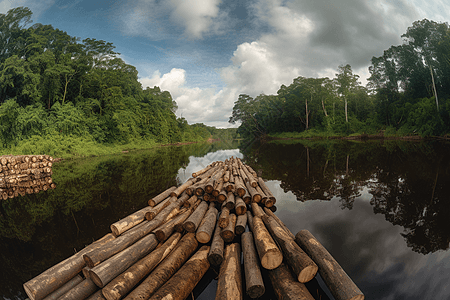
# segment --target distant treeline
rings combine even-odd
[[[177,118],[175,114],[177,106],[168,91],[162,91],[157,87],[143,89],[138,80],[138,73],[135,67],[125,63],[118,55],[112,43],[89,38],[81,40],[49,25],[31,24],[32,11],[25,7],[10,9],[6,14],[0,14],[0,147],[1,151],[15,154],[44,153],[57,156],[100,154],[106,146],[121,149],[128,147],[143,147],[159,144],[206,140],[217,135],[236,135],[236,130],[221,130],[201,124],[189,125],[184,118]]]
[[[260,95],[255,98],[242,94],[235,103],[230,122],[241,122],[238,132],[244,135],[259,136],[284,132],[308,132],[328,135],[373,134],[384,130],[385,134],[432,136],[445,135],[450,132],[450,29],[448,23],[439,23],[425,19],[413,23],[402,36],[403,44],[386,49],[382,56],[372,58],[369,70],[371,75],[365,88],[358,82],[359,76],[354,74],[350,65],[339,65],[335,79],[297,77],[290,86],[282,85],[276,95]]]

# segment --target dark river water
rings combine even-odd
[[[418,142],[376,141],[361,142],[339,141],[285,141],[276,143],[216,143],[166,147],[114,156],[96,157],[56,163],[53,167],[53,181],[57,185],[56,189],[2,201],[0,208],[0,299],[26,299],[22,284],[110,231],[110,224],[145,206],[149,198],[171,186],[185,181],[191,174],[212,162],[233,156],[241,158],[265,179],[277,200],[277,214],[294,234],[306,228],[324,245],[363,292],[367,299],[450,299],[450,196],[450,142]],[[213,299],[216,286],[215,275],[211,270],[194,291],[194,299]],[[325,288],[321,299],[332,298]],[[323,285],[318,277],[319,290]],[[308,288],[316,290],[312,283]]]

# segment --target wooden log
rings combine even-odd
[[[246,214],[247,214],[247,223],[251,232],[254,232],[253,219],[252,213],[248,210]]]
[[[102,288],[113,279],[120,274],[137,261],[155,249],[158,244],[158,242],[154,234],[149,234],[138,241],[129,247],[94,267],[90,271],[90,278],[98,287]]]
[[[164,200],[170,196],[170,195],[176,188],[174,185],[163,192],[156,196],[148,200],[148,205],[152,207],[155,207],[156,205]]]
[[[198,196],[197,195],[193,195],[193,196],[188,199],[188,200],[184,202],[183,206],[187,208],[189,208],[194,205],[197,201],[198,200]]]
[[[304,283],[308,282],[314,278],[318,270],[317,266],[314,262],[295,242],[276,221],[272,218],[266,215],[261,218],[274,239],[282,250],[285,261],[292,269],[297,278],[298,282]]]
[[[218,300],[228,299],[231,300],[239,299],[243,299],[241,267],[241,263],[240,254],[241,252],[239,243],[228,244],[225,250],[224,260],[222,264],[221,264],[218,278],[216,294],[215,299]]]
[[[226,206],[222,206],[222,209],[218,220],[218,224],[220,228],[224,228],[228,226],[229,220],[230,211],[229,210]]]
[[[209,242],[211,239],[216,223],[217,216],[219,211],[215,208],[213,203],[211,203],[208,210],[205,215],[202,221],[197,230],[196,235],[198,242],[205,244]]]
[[[145,213],[145,218],[149,221],[155,218],[156,214],[157,215],[165,208],[174,201],[177,199],[174,197],[169,196],[164,200],[160,202],[155,206],[154,205],[153,209]]]
[[[247,214],[242,214],[244,215],[238,215],[237,218],[235,229],[235,233],[238,235],[240,235],[245,232],[246,224],[247,226]]]
[[[194,177],[194,178],[206,172],[212,168],[213,166],[213,164],[211,164],[206,167],[196,172],[192,173],[192,177]]]
[[[230,214],[228,220],[229,220],[228,225],[224,228],[223,228],[221,232],[221,236],[224,241],[228,243],[232,242],[235,236],[235,231],[236,219],[237,219],[235,214],[231,213]]]
[[[205,214],[208,209],[209,206],[207,202],[203,201],[200,204],[190,216],[185,220],[183,224],[183,228],[188,232],[195,232],[197,229]]]
[[[288,267],[283,263],[278,267],[269,271],[269,277],[271,281],[277,299],[307,300],[313,300],[313,297],[303,283],[298,282],[292,275]]]
[[[140,260],[130,267],[124,272],[115,278],[103,288],[103,294],[107,300],[117,300],[122,298],[130,291],[147,275],[176,247],[182,236],[182,233],[175,233],[162,245]]]
[[[215,182],[213,192],[212,190],[212,194],[214,197],[218,197],[220,192],[221,192],[224,187],[224,182],[223,178],[221,178]]]
[[[267,207],[271,207],[272,206],[276,203],[276,199],[273,195],[269,188],[267,186],[264,181],[261,177],[258,177],[258,183],[260,187],[263,191],[265,195],[270,199],[266,200],[265,206]]]
[[[186,193],[191,196],[191,195],[196,194],[196,189],[200,186],[204,186],[204,185],[209,178],[210,177],[201,178],[199,177],[197,178],[201,180],[192,185],[186,188]],[[199,194],[198,196],[200,196]],[[202,190],[203,192],[203,189]]]
[[[149,206],[135,212],[135,213],[131,214],[124,218],[110,225],[110,228],[112,232],[116,237],[120,235],[124,232],[133,227],[139,224],[145,220],[145,214],[153,209]]]
[[[235,178],[235,191],[239,197],[243,198],[246,193],[246,189],[242,179],[238,176],[236,177]]]
[[[295,240],[295,237],[286,225],[272,212],[269,208],[266,207],[263,209],[266,214],[274,219],[285,231],[291,238]]]
[[[245,185],[252,198],[251,202],[253,202],[260,203],[262,198],[262,197],[255,188],[251,186],[249,182],[246,182]]]
[[[227,198],[224,203],[224,204],[229,210],[233,210],[235,207],[235,197],[233,193],[232,192],[228,192],[227,194]]]
[[[307,230],[300,230],[295,236],[295,241],[314,261],[319,267],[319,273],[334,297],[338,300],[360,300],[364,299],[364,295],[339,264],[315,237]]]
[[[264,215],[265,215],[265,213],[262,207],[259,206],[258,203],[254,202],[252,202],[251,205],[253,216],[257,216],[260,217]]]
[[[150,300],[162,299],[171,300],[184,300],[190,295],[194,288],[209,269],[210,265],[207,259],[207,255],[209,251],[209,246],[202,246],[168,281],[160,288],[159,288]]]
[[[265,269],[271,270],[278,267],[281,263],[283,259],[282,253],[267,230],[263,222],[260,217],[254,216],[253,219],[253,226],[254,230],[253,232],[255,243],[256,248],[258,252],[260,258],[261,264]]]
[[[252,232],[244,232],[241,236],[241,240],[243,256],[244,264],[244,270],[246,286],[246,291],[247,295],[251,298],[258,298],[262,296],[265,292],[265,288],[260,268],[260,264],[253,240],[253,236]]]
[[[87,298],[98,290],[98,288],[90,278],[84,280],[70,290],[59,298],[57,299],[62,300],[83,300]]]
[[[90,268],[87,266],[85,266],[82,270],[83,275],[85,278],[89,278],[90,275],[89,274]]]
[[[99,290],[86,299],[87,300],[105,300],[107,299],[103,296],[102,291],[103,290]]]
[[[224,249],[224,241],[222,238],[220,234],[222,229],[217,224],[215,230],[213,238],[211,245],[210,251],[208,255],[208,259],[211,265],[215,266],[219,266],[222,262],[223,261]]]
[[[187,260],[196,249],[197,249],[198,243],[193,233],[186,233],[181,239],[173,251],[158,265],[142,283],[127,295],[124,299],[147,299],[165,283]]]
[[[211,176],[210,180],[208,182],[205,186],[205,192],[211,194],[213,191],[214,183],[222,178],[224,171],[223,169],[219,169],[217,173]]]
[[[83,279],[80,275],[76,275],[76,276],[63,285],[53,292],[44,298],[44,300],[56,300],[70,290],[83,281]]]
[[[222,189],[219,194],[217,198],[219,203],[222,203],[226,201],[227,197],[227,193],[225,189]]]
[[[242,215],[246,214],[247,210],[247,207],[245,203],[242,198],[241,198],[237,196],[235,198],[235,210],[237,215]]]
[[[114,234],[107,234],[102,238],[88,246],[72,256],[64,260],[43,272],[39,275],[30,280],[23,285],[24,289],[31,300],[41,300],[74,277],[80,272],[85,265],[85,261],[83,259],[83,255],[101,247],[109,241],[115,239]]]
[[[230,178],[230,170],[227,170],[224,175],[223,177],[223,181],[225,182],[229,182]]]
[[[265,205],[266,201],[269,199],[258,185],[255,188],[258,193],[261,197],[260,203],[263,205]]]
[[[164,241],[174,232],[178,224],[182,229],[182,225],[185,220],[190,216],[193,210],[194,209],[188,209],[184,208],[182,209],[186,210],[179,215],[168,222],[157,228],[154,232],[156,237],[159,242],[163,242]]]
[[[253,170],[253,168],[248,165],[244,165],[247,167],[249,173],[252,174],[255,179],[258,178],[258,177],[257,173]]]
[[[177,197],[181,195],[186,189],[188,187],[194,184],[195,181],[196,183],[196,179],[190,178],[192,179],[189,179],[184,183],[180,186],[178,187],[170,193],[170,196],[175,196]]]
[[[249,180],[247,176],[246,171],[245,173],[243,167],[240,167],[238,171],[241,178],[244,184],[246,184]]]
[[[244,172],[247,177],[247,180],[250,185],[254,188],[256,188],[258,184],[256,179],[255,178],[248,170],[247,166],[245,165],[243,165],[241,170]]]

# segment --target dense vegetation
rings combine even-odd
[[[322,135],[329,136],[357,134],[374,134],[384,130],[385,134],[430,136],[445,135],[450,132],[450,26],[446,23],[439,23],[425,19],[413,23],[402,36],[403,40],[402,45],[392,46],[379,57],[373,57],[369,69],[371,76],[366,87],[360,84],[358,75],[354,74],[350,65],[339,65],[335,79],[298,77],[288,86],[282,85],[276,95],[260,95],[254,98],[244,94],[240,95],[234,106],[230,123],[240,122],[239,133],[250,136],[276,135],[282,132],[302,132],[301,136]]]
[[[26,154],[44,153],[59,156],[99,154],[134,148],[144,148],[159,144],[206,140],[212,136],[224,135],[224,130],[220,130],[200,124],[189,125],[184,118],[177,118],[175,114],[176,104],[168,91],[162,91],[157,87],[143,89],[138,80],[138,73],[135,67],[125,63],[110,42],[88,38],[81,41],[50,25],[31,24],[32,13],[28,8],[18,7],[0,15],[0,148],[3,153]]]

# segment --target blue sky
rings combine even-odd
[[[5,13],[13,7],[26,6],[32,10],[34,23],[50,24],[72,36],[104,40],[114,44],[122,59],[136,67],[143,87],[156,85],[170,92],[178,105],[177,115],[186,118],[190,124],[199,122],[218,127],[230,127],[228,119],[239,94],[244,93],[254,97],[260,94],[275,94],[281,84],[289,85],[297,76],[314,77],[325,76],[333,78],[339,65],[348,63],[361,78],[363,85],[369,75],[368,68],[372,56],[380,56],[385,49],[401,43],[400,37],[413,22],[425,18],[446,23],[450,15],[450,5],[447,0],[420,1],[416,0],[314,0],[249,0],[245,1],[229,0],[128,0],[116,1],[74,0],[0,0],[0,13]]]

